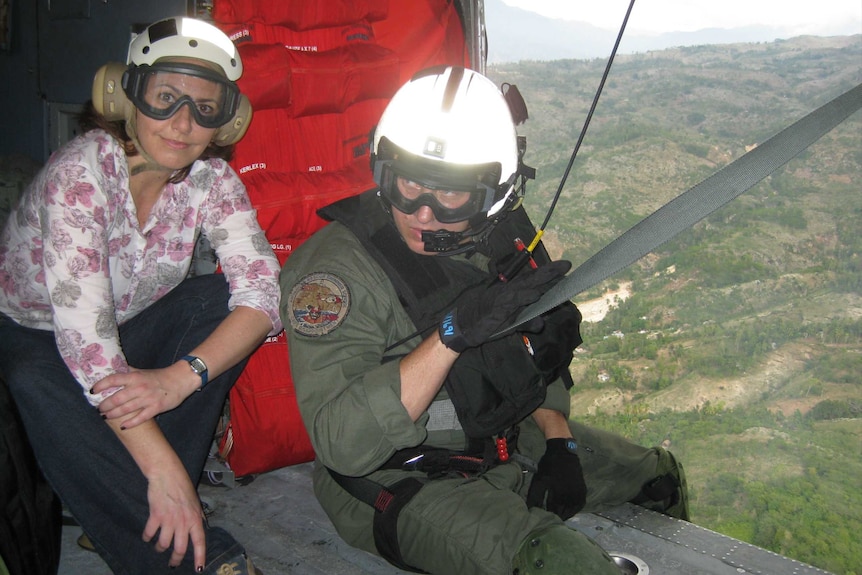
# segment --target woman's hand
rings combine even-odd
[[[161,413],[172,410],[178,406],[200,386],[200,378],[189,367],[184,360],[166,368],[146,370],[137,370],[133,368],[129,373],[118,373],[105,377],[92,387],[91,393],[100,393],[106,396],[99,406],[99,410],[106,419],[128,418],[121,422],[121,428],[127,429],[137,426]]]
[[[132,429],[121,430],[118,420],[108,420],[107,423],[130,453],[148,482],[147,492],[149,515],[141,538],[148,543],[158,536],[153,547],[160,552],[173,548],[168,565],[177,566],[187,552],[191,540],[195,568],[202,571],[206,561],[206,543],[203,514],[195,487],[180,459],[165,438],[157,423],[151,419]]]
[[[187,552],[190,539],[193,549],[195,566],[203,566],[206,562],[206,544],[203,523],[203,514],[197,493],[183,468],[178,470],[168,471],[149,478],[148,495],[150,514],[143,533],[143,540],[149,542],[159,535],[155,542],[155,549],[161,553],[172,547],[172,552],[168,564],[172,567],[178,566]]]

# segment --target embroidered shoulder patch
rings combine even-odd
[[[344,320],[349,310],[350,302],[350,294],[347,285],[338,277],[333,274],[316,272],[306,275],[290,292],[289,299],[291,312],[290,317],[290,322],[295,332],[305,336],[316,337],[330,333],[336,329]]]

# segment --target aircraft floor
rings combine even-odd
[[[209,519],[210,524],[223,527],[245,546],[256,565],[266,575],[398,575],[406,572],[394,568],[383,560],[349,546],[341,540],[313,495],[310,476],[312,464],[308,463],[284,468],[258,475],[249,484],[230,487],[201,484],[199,491],[202,498],[213,506],[214,510]],[[76,526],[64,526],[59,575],[110,575],[111,571],[96,553],[83,550],[75,543],[82,530]]]
[[[393,567],[378,557],[350,547],[337,534],[313,495],[310,479],[312,464],[307,463],[284,468],[259,475],[247,485],[223,486],[201,485],[199,493],[215,508],[209,523],[224,527],[246,546],[256,565],[266,575],[397,575],[407,573]],[[623,575],[732,575],[747,574],[772,575],[825,575],[824,571],[686,522],[670,518],[627,503],[599,514],[579,514],[567,523],[597,541],[617,559]],[[59,575],[109,575],[110,571],[97,554],[79,549],[76,543],[81,528],[67,525],[63,533],[63,543]],[[224,483],[233,483],[228,472],[224,476]]]

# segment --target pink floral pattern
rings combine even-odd
[[[278,315],[280,266],[261,230],[241,179],[223,160],[196,161],[188,178],[180,184],[168,184],[141,229],[129,188],[129,172],[125,154],[118,142],[104,132],[96,129],[77,138],[55,153],[27,190],[0,236],[0,310],[23,326],[54,331],[61,355],[85,391],[108,374],[129,370],[117,336],[117,326],[141,312],[183,281],[190,269],[195,245],[200,234],[206,236],[215,250],[231,289],[230,307],[245,306],[265,312],[273,323],[272,336],[283,329]],[[95,405],[99,398],[84,394]]]

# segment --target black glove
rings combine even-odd
[[[439,327],[440,339],[447,347],[459,353],[470,347],[475,347],[485,342],[525,307],[537,300],[566,274],[572,265],[569,261],[559,260],[537,268],[526,270],[508,282],[496,281],[490,285],[482,284],[469,289],[459,296],[450,311],[444,315]]]
[[[528,507],[541,507],[556,514],[563,520],[568,520],[585,506],[587,490],[579,458],[576,453],[577,445],[573,439],[557,438],[547,440],[545,453],[538,463],[538,469],[531,483],[526,500]]]

